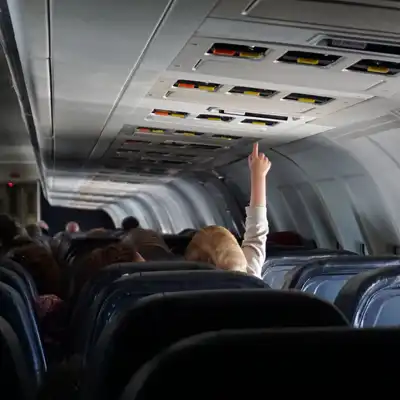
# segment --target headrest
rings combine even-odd
[[[46,364],[38,330],[36,323],[35,317],[27,308],[18,292],[10,286],[0,282],[0,316],[8,321],[19,338],[21,342],[22,349],[26,357],[29,364],[30,372],[35,378],[37,383],[40,384],[46,369]]]
[[[375,257],[371,256],[353,256],[351,257],[334,257],[317,261],[297,267],[287,273],[285,277],[285,281],[283,288],[287,289],[292,288],[301,288],[306,281],[312,277],[323,275],[334,272],[338,275],[347,274],[356,274],[368,270],[386,266],[400,265],[400,258],[392,256]]]
[[[35,394],[37,390],[36,384],[29,371],[27,363],[21,345],[20,340],[11,326],[4,318],[0,317],[0,355],[1,361],[0,365],[1,387],[2,391],[15,399],[33,400],[36,398]]]
[[[389,354],[396,359],[400,356],[400,329],[357,330],[349,328],[329,329],[277,330],[231,331],[210,332],[183,340],[173,345],[144,366],[132,378],[120,400],[153,400],[161,397],[179,400],[188,399],[188,393],[195,393],[191,398],[216,400],[223,398],[235,399],[256,398],[266,390],[271,393],[285,392],[285,394],[294,397],[300,393],[311,393],[322,391],[339,396],[344,384],[354,385],[355,376],[371,376],[371,368],[378,362],[379,368],[373,376],[392,381],[397,376],[392,364],[384,361],[384,354]],[[340,365],[340,386],[333,385],[332,377],[337,373]],[[363,393],[371,389],[371,385],[362,386],[358,387]],[[305,364],[310,367],[304,372]],[[346,350],[345,359],[342,353]]]
[[[118,390],[125,386],[131,376],[145,363],[166,347],[179,340],[199,333],[224,329],[238,329],[283,327],[346,326],[347,322],[341,313],[331,304],[304,293],[267,290],[235,289],[237,290],[217,290],[159,294],[147,297],[139,301],[105,329],[93,354],[93,359],[89,366],[90,374],[89,390],[94,390],[96,395],[86,396],[92,398],[102,398],[103,391],[109,391],[110,396],[118,397]],[[262,310],[261,314],[255,310]],[[114,369],[117,364],[118,370]]]
[[[357,308],[363,296],[373,289],[374,291],[379,289],[379,283],[382,282],[386,286],[387,281],[400,275],[400,259],[398,265],[385,267],[366,271],[358,274],[349,279],[339,292],[335,300],[335,305],[342,311],[349,321],[353,323]]]

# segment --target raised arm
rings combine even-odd
[[[248,266],[248,273],[256,276],[261,277],[261,273],[262,267],[265,261],[266,253],[265,248],[269,229],[267,217],[266,198],[266,183],[267,175],[271,167],[271,163],[264,153],[259,153],[258,147],[258,143],[253,145],[253,150],[249,158],[249,163],[251,187],[250,206],[246,208],[246,228],[242,245],[242,249],[246,258]]]

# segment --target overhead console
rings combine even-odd
[[[138,174],[174,175],[181,173],[204,169],[208,170],[234,162],[246,156],[246,152],[255,140],[238,135],[210,134],[199,132],[157,128],[153,127],[137,127],[125,125],[112,145],[103,158],[103,167],[110,170],[117,170],[121,172],[130,172]]]

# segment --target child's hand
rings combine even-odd
[[[268,173],[271,167],[271,163],[264,153],[259,153],[258,148],[258,143],[253,144],[253,150],[251,154],[248,159],[249,163],[249,167],[252,174],[256,176],[260,176],[265,177]]]

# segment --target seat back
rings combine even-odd
[[[189,244],[192,238],[191,236],[180,235],[176,235],[164,234],[163,238],[165,242],[172,252],[177,255],[184,255],[187,247]]]
[[[75,262],[81,257],[85,255],[98,248],[102,248],[107,246],[111,244],[119,242],[120,240],[119,238],[111,235],[97,236],[94,237],[86,236],[86,234],[75,234],[75,236],[71,238],[68,249],[64,257],[66,262],[71,265]]]
[[[70,337],[74,338],[72,345],[72,351],[78,353],[83,353],[86,345],[87,336],[86,334],[92,324],[98,313],[98,305],[102,304],[108,292],[101,292],[116,280],[124,276],[128,276],[136,273],[160,271],[211,270],[215,270],[215,267],[209,264],[190,262],[182,262],[162,261],[164,262],[126,263],[114,264],[99,271],[94,278],[87,282],[83,288],[75,305],[71,320],[71,332]],[[88,321],[88,329],[82,329],[82,321]]]
[[[102,400],[117,398],[132,376],[144,364],[170,345],[182,339],[204,332],[225,329],[238,329],[284,327],[335,326],[346,326],[347,322],[343,315],[332,305],[324,301],[301,292],[245,289],[234,289],[158,294],[141,299],[125,313],[107,326],[100,338],[88,366],[88,378],[83,389],[83,398]]]
[[[29,292],[24,282],[20,276],[15,272],[6,268],[0,267],[0,281],[8,285],[16,290],[23,300],[25,305],[34,315],[35,313],[33,306],[34,304],[34,299],[30,297]]]
[[[92,328],[89,332],[90,336],[85,354],[89,354],[89,351],[97,341],[101,333],[106,325],[111,322],[113,318],[123,312],[141,298],[158,293],[200,290],[223,289],[263,289],[268,288],[262,280],[248,275],[236,272],[230,272],[219,270],[211,270],[209,271],[181,271],[159,272],[147,272],[133,275],[121,278],[115,281],[104,290],[104,295],[101,302],[96,301],[92,308],[99,310],[97,315],[91,314],[92,321]]]
[[[381,326],[400,326],[400,315],[398,311],[400,306],[400,292],[399,288],[400,266],[394,266],[392,267],[385,267],[374,270],[361,273],[353,277],[343,286],[335,300],[335,304],[342,310],[354,326],[359,328]]]
[[[29,297],[33,299],[37,298],[38,294],[35,282],[30,274],[26,269],[16,262],[10,259],[2,258],[0,261],[0,267],[5,269],[10,270],[18,274],[18,275],[24,282],[29,293]]]
[[[38,385],[42,382],[43,375],[46,370],[46,363],[38,329],[35,318],[31,311],[27,309],[26,305],[17,291],[4,283],[0,282],[0,316],[4,318],[11,326],[20,340],[22,349],[29,366],[30,374],[34,376]]]
[[[246,399],[256,398],[268,388],[269,393],[278,393],[284,389],[289,398],[299,396],[299,391],[317,390],[329,392],[330,395],[339,396],[347,385],[357,388],[357,392],[365,395],[376,385],[363,383],[354,387],[354,374],[356,370],[359,377],[374,377],[379,382],[383,381],[392,382],[396,379],[397,369],[386,359],[389,353],[395,360],[400,354],[398,344],[400,340],[400,330],[396,329],[357,330],[350,328],[327,329],[319,329],[232,331],[212,332],[192,337],[176,343],[141,368],[139,372],[132,377],[120,400],[154,400],[160,398],[160,392],[165,398],[188,399],[188,393],[195,391],[195,398],[201,399],[205,398],[214,400],[222,398],[237,399],[243,398],[244,392]],[[379,384],[379,389],[388,394],[394,389]],[[340,369],[340,384],[333,384],[332,377],[338,374]],[[377,363],[378,369],[371,367]]]
[[[329,301],[334,301],[337,295],[347,280],[361,272],[367,271],[389,265],[400,265],[400,258],[396,257],[381,257],[359,256],[357,257],[337,257],[318,261],[294,268],[286,276],[283,288],[287,289],[292,288],[308,292],[316,295]]]
[[[30,374],[27,363],[22,350],[20,341],[9,323],[4,318],[0,317],[0,379],[1,391],[5,394],[5,398],[9,398],[15,400],[34,400],[36,397],[37,387],[35,381]]]
[[[282,288],[285,279],[285,275],[291,270],[297,266],[304,265],[316,260],[325,259],[337,256],[353,256],[357,254],[346,251],[342,251],[319,249],[313,250],[296,250],[277,252],[274,256],[271,252],[267,253],[267,258],[262,270],[262,278],[271,288],[278,289]]]

